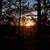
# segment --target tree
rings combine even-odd
[[[0,18],[2,14],[2,0],[0,0]]]

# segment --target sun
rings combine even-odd
[[[26,22],[25,26],[30,27],[30,26],[34,26],[36,23],[36,22],[30,20],[26,21]]]
[[[31,27],[31,26],[35,26],[36,22],[33,20],[29,20],[31,19],[23,21],[20,22],[20,26]]]
[[[27,23],[26,26],[31,26],[30,23]]]

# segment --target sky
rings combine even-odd
[[[31,4],[38,3],[34,0],[26,0],[27,2],[25,3],[29,2]],[[14,2],[15,4],[16,0],[9,0],[7,1]],[[5,1],[7,0],[3,0]]]
[[[29,7],[32,7],[34,3],[34,4],[38,2],[34,0],[26,0],[26,3],[24,5],[27,5],[29,1]],[[10,4],[16,3],[16,0],[2,0],[7,2],[9,1],[10,2]],[[24,0],[25,1],[25,0]],[[23,5],[23,4],[22,5]]]
[[[36,2],[35,0],[28,0],[26,1],[31,3],[29,4],[33,3],[37,3]],[[17,0],[11,0],[11,3],[13,1],[14,2]]]
[[[34,0],[29,0],[26,2],[30,2],[30,6],[38,2]]]

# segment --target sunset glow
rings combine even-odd
[[[25,27],[26,26],[34,26],[36,23],[33,21],[30,20],[26,21]]]
[[[27,26],[25,27],[35,26],[36,22],[35,22],[32,20],[24,20],[26,21],[21,21],[20,26]]]

